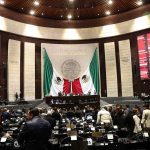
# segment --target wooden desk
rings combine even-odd
[[[52,107],[66,108],[70,107],[71,108],[75,106],[78,106],[82,108],[87,105],[89,105],[95,107],[100,107],[100,96],[98,95],[87,95],[83,96],[47,96],[44,98],[47,104],[51,106]]]

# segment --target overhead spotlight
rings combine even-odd
[[[109,0],[108,3],[110,5],[114,2],[111,0]]]
[[[75,0],[70,0],[68,1],[73,2]]]
[[[110,11],[106,11],[105,13],[106,15],[110,15],[111,14]]]
[[[5,1],[4,0],[0,0],[0,4],[3,5],[5,4]]]
[[[32,9],[30,12],[31,15],[34,15],[35,13],[34,9],[33,11]]]
[[[140,0],[138,1],[137,2],[137,3],[139,6],[143,4],[143,2],[144,1]]]
[[[39,1],[34,1],[34,5],[37,6],[39,6]]]
[[[67,18],[70,19],[72,19],[72,15],[70,14],[68,14]]]

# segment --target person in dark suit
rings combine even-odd
[[[53,110],[55,111],[52,113],[52,118],[54,118],[54,119],[59,121],[60,123],[61,121],[61,116],[59,112],[58,113],[58,108],[55,107]]]
[[[51,128],[50,123],[46,120],[40,117],[39,114],[39,110],[36,108],[35,108],[29,111],[29,118],[32,120],[27,121],[21,128],[21,132],[19,134],[18,139],[18,143],[22,146],[24,150],[47,150],[47,146],[49,138],[51,134]]]

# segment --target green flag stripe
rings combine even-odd
[[[44,80],[43,84],[44,96],[49,94],[50,92],[50,88],[52,83],[53,71],[53,67],[51,62],[49,58],[45,48],[44,49]]]
[[[90,64],[90,72],[92,79],[96,92],[97,93],[99,94],[100,89],[99,78],[99,69],[98,54],[97,49],[96,47],[94,54],[92,58],[92,60]]]

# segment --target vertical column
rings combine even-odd
[[[132,57],[132,70],[133,82],[133,86],[134,96],[140,95],[142,87],[140,75],[139,62],[138,47],[137,37],[136,36],[132,36],[130,39],[131,57],[132,55],[131,59]]]
[[[3,70],[2,72],[3,67],[2,62],[2,54],[1,41],[1,34],[0,37],[0,99],[2,99],[3,98],[2,93],[2,78],[3,76],[2,74]]]
[[[15,99],[15,94],[16,92],[20,92],[20,41],[12,40],[10,38],[8,45],[8,97],[9,101],[14,101]]]
[[[20,91],[22,95],[22,99],[24,96],[24,42],[21,42],[21,46],[20,59]]]
[[[42,89],[41,84],[41,47],[40,43],[36,43],[35,50],[36,48],[35,53],[35,87],[39,87],[35,89],[35,98],[37,99],[41,99],[41,93],[42,95],[41,91],[41,87]]]
[[[115,48],[116,58],[116,62],[117,76],[118,90],[118,96],[122,96],[122,89],[121,86],[122,88],[121,83],[121,75],[120,71],[121,73],[120,68],[120,59],[119,50],[119,46],[118,42],[115,42]]]
[[[36,44],[32,43],[25,42],[24,45],[24,96],[25,100],[35,100],[35,45]]]
[[[121,75],[122,91],[122,96],[133,96],[133,85],[132,70],[131,58],[130,45],[130,41],[128,40],[122,40],[124,41],[119,41],[119,45],[120,61]]]
[[[101,91],[101,95],[102,97],[106,97],[107,96],[106,83],[106,75],[105,60],[104,46],[103,42],[100,42],[99,45],[99,55],[100,61],[99,59],[100,63],[100,82],[101,88],[100,86]]]
[[[116,63],[115,45],[114,42],[109,42],[111,43],[105,43],[105,58],[106,70],[106,74],[107,90],[107,97],[117,97],[118,95],[118,91],[117,78]]]

